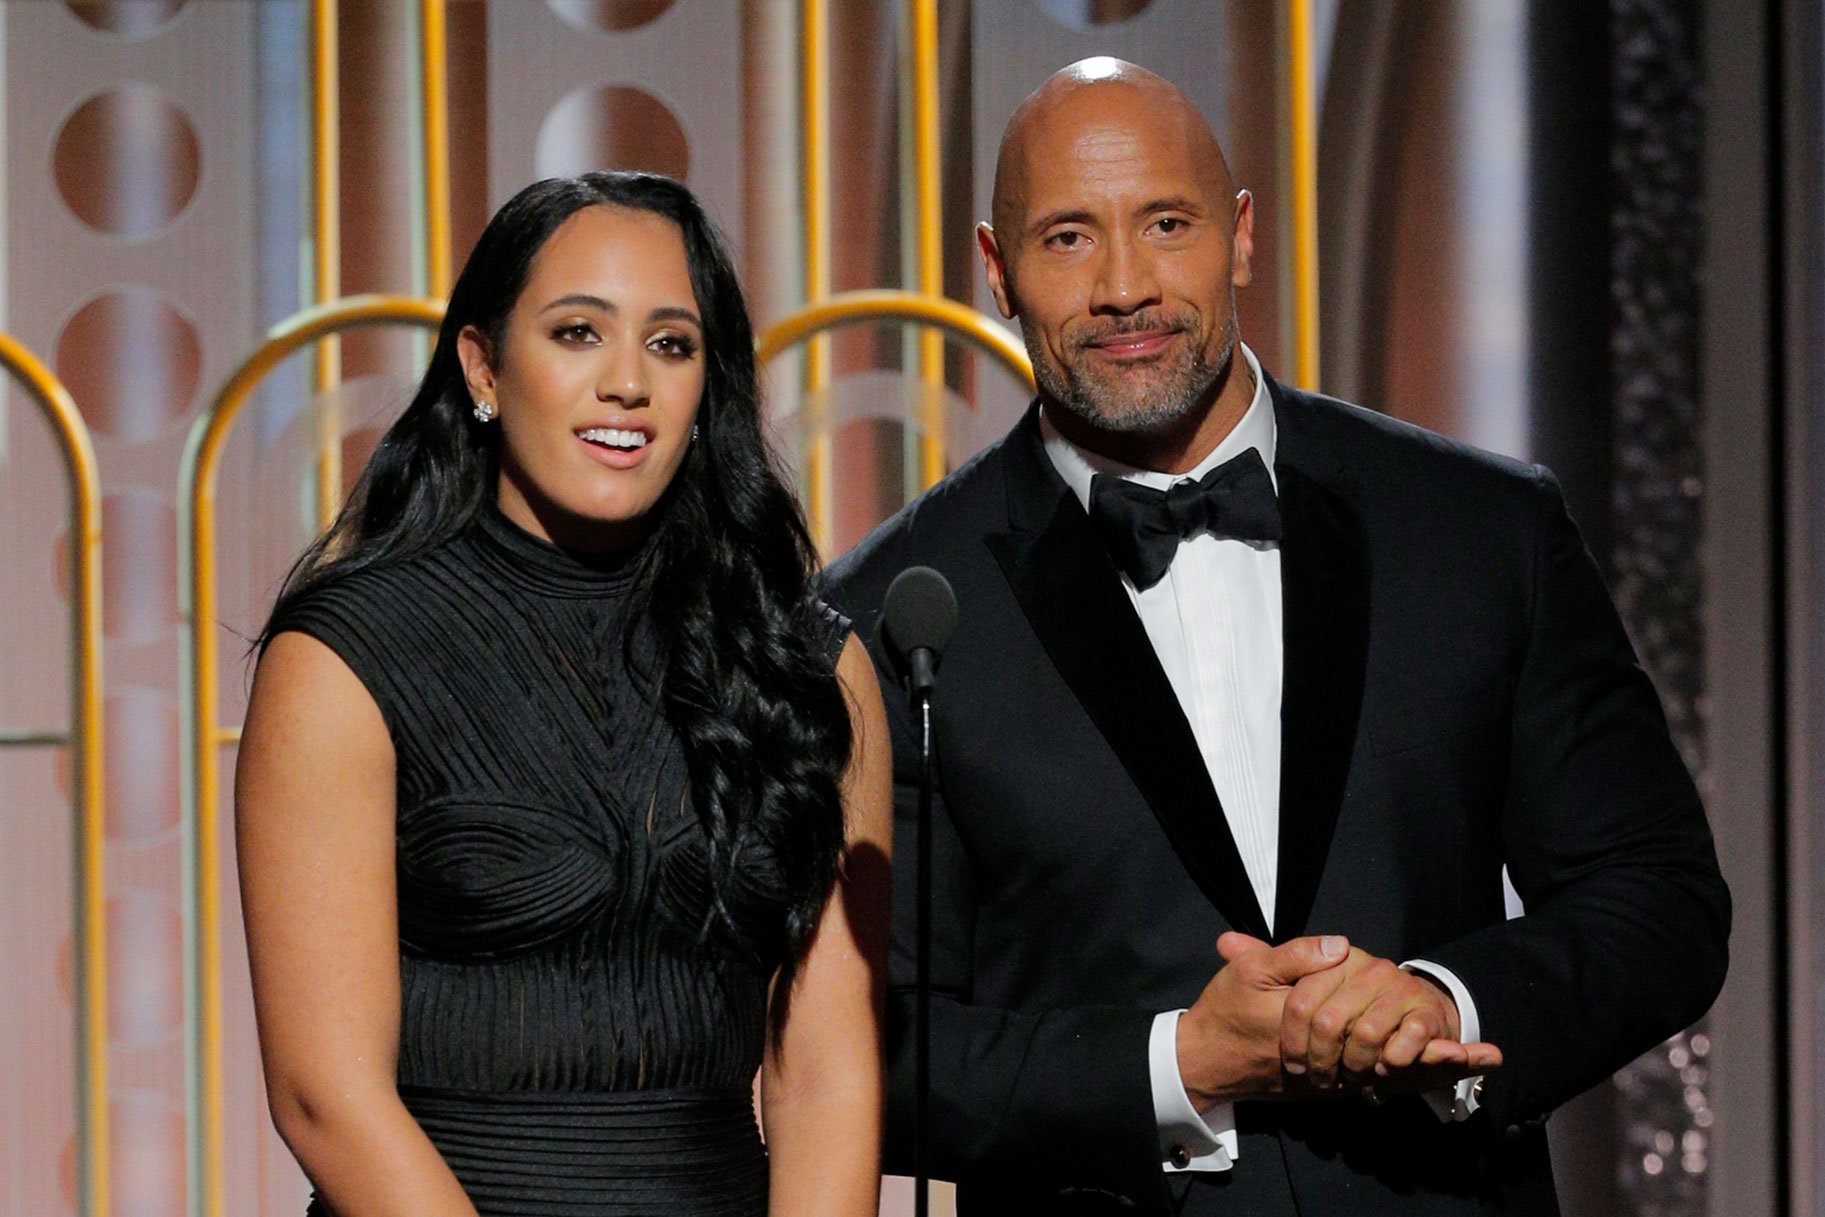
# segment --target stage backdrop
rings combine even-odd
[[[196,657],[181,612],[185,443],[231,374],[300,309],[359,293],[438,296],[492,209],[533,178],[597,167],[656,169],[688,181],[731,236],[762,328],[831,293],[885,287],[938,293],[992,314],[973,251],[1002,125],[1018,100],[1054,68],[1086,54],[1119,54],[1165,73],[1205,110],[1257,205],[1257,276],[1240,300],[1242,333],[1269,368],[1291,380],[1314,341],[1318,386],[1503,452],[1566,464],[1568,490],[1613,578],[1693,767],[1705,772],[1696,341],[1697,187],[1697,4],[1280,0],[893,0],[457,0],[0,2],[1,323],[67,383],[95,440],[102,497],[109,1110],[115,1215],[297,1215],[307,1187],[266,1117],[233,880],[229,791],[248,670],[245,651],[289,562],[314,533],[405,399],[427,348],[412,325],[365,330],[285,359],[262,380],[228,432],[218,468],[214,600],[200,607],[216,645],[216,721],[193,727],[187,710]],[[933,361],[915,335],[891,325],[845,328],[770,365],[770,416],[830,556],[1007,428],[1026,400],[1014,375],[954,340]],[[29,739],[0,756],[0,1215],[72,1213],[78,1193],[71,750]],[[0,730],[56,735],[69,721],[70,532],[64,472],[32,399],[9,386],[0,404]],[[1706,1213],[1710,1039],[1701,1030],[1675,1039],[1554,1123],[1569,1211]],[[1309,19],[1316,145],[1292,129],[1292,14]],[[1292,243],[1300,155],[1316,160],[1319,241],[1306,276]],[[221,835],[199,855],[196,817],[213,803]],[[823,56],[809,55],[805,13],[824,12]],[[826,204],[810,206],[805,170],[823,166]],[[219,761],[212,789],[197,788],[199,747]],[[922,131],[921,90],[936,94],[935,128]],[[911,1212],[904,1185],[892,1185],[884,1210]]]

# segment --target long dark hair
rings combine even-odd
[[[693,799],[709,838],[713,890],[707,914],[759,958],[779,961],[789,977],[813,932],[842,860],[844,838],[840,778],[852,748],[847,704],[827,658],[829,618],[808,587],[816,556],[798,505],[786,486],[762,433],[753,335],[738,279],[723,242],[692,193],[672,179],[645,173],[601,172],[539,181],[519,192],[489,221],[454,286],[428,368],[411,402],[382,439],[334,524],[308,548],[288,575],[259,645],[291,604],[332,579],[409,560],[453,538],[493,499],[499,467],[499,428],[478,423],[457,353],[458,334],[474,325],[499,359],[509,317],[539,251],[564,220],[589,205],[610,205],[662,215],[679,226],[702,328],[707,377],[696,419],[699,432],[658,506],[655,527],[638,560],[638,618],[656,637],[661,703],[687,758]],[[728,911],[738,866],[757,846],[773,861],[785,914],[775,941],[752,942]]]

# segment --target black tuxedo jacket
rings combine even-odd
[[[1453,969],[1475,997],[1484,1035],[1506,1053],[1471,1121],[1447,1125],[1411,1096],[1374,1110],[1351,1100],[1238,1105],[1241,1159],[1227,1174],[1163,1175],[1146,1056],[1154,1013],[1191,1004],[1219,965],[1213,942],[1227,927],[1270,938],[1190,728],[1113,566],[1043,449],[1035,408],[1009,435],[888,522],[830,570],[825,593],[872,639],[887,583],[907,565],[930,564],[954,584],[963,620],[941,663],[935,709],[933,1139],[936,1175],[958,1181],[962,1213],[1556,1213],[1542,1122],[1544,1114],[1705,1012],[1723,981],[1730,907],[1703,810],[1603,585],[1549,475],[1342,403],[1269,383],[1278,429],[1275,468],[1283,516],[1284,690],[1276,940],[1331,931],[1384,958],[1427,958]],[[910,1170],[914,795],[919,756],[909,714],[876,645],[895,740],[895,930],[889,982],[889,1168]],[[1523,919],[1504,920],[1503,864],[1528,907]]]

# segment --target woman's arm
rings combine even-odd
[[[394,868],[395,782],[393,745],[377,706],[360,681],[326,645],[300,633],[281,633],[267,647],[254,681],[236,771],[236,839],[243,909],[268,1099],[276,1127],[330,1208],[341,1217],[388,1217],[400,1214],[476,1217],[455,1177],[399,1099],[395,1079],[399,1023],[399,956]]]
[[[851,636],[838,663],[838,674],[849,697],[854,744],[843,784],[848,860],[790,992],[774,994],[782,1019],[778,1034],[771,1038],[762,1076],[762,1107],[770,1158],[771,1214],[872,1217],[878,1212],[882,1076],[880,1030],[889,919],[891,828],[891,759],[883,707],[872,664],[861,644]]]

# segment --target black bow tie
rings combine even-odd
[[[1259,542],[1278,542],[1282,535],[1280,511],[1272,480],[1258,449],[1250,448],[1195,481],[1183,480],[1162,491],[1101,473],[1092,478],[1088,507],[1093,528],[1120,569],[1143,591],[1162,579],[1182,540],[1201,530],[1223,537]]]

